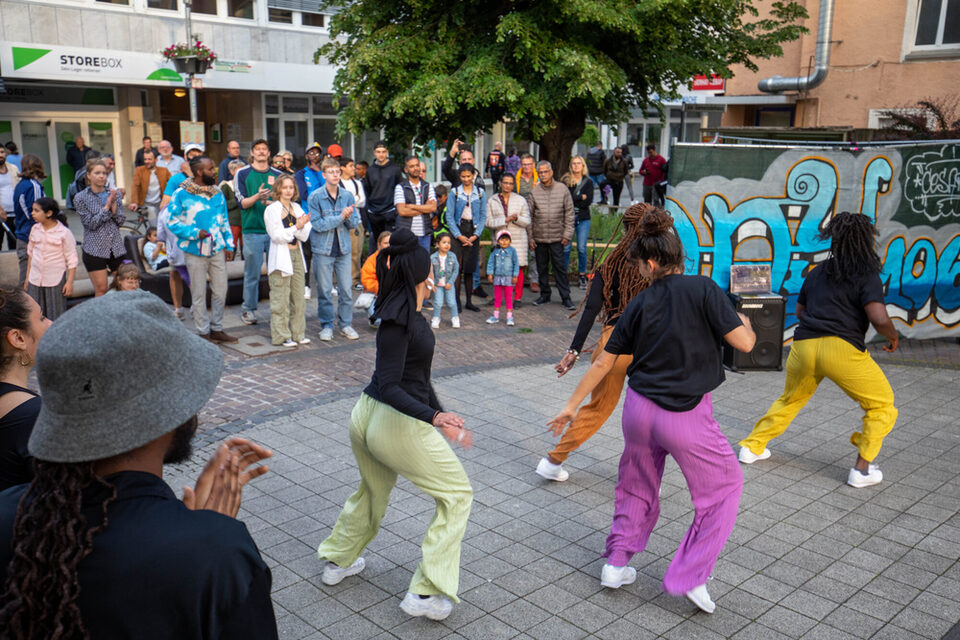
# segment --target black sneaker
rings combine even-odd
[[[579,278],[579,288],[582,290],[588,289],[587,288],[588,283],[586,278],[584,275],[580,275]]]
[[[433,305],[432,301],[428,300],[425,299],[422,303],[422,308],[425,309],[433,309]]]
[[[564,309],[572,311],[576,310],[576,306],[569,298],[561,301],[561,305]]]
[[[536,306],[547,304],[550,302],[550,298],[540,296],[535,301],[534,299],[533,305]]]
[[[483,286],[478,286],[473,290],[472,295],[477,296],[482,298],[486,298],[489,296],[488,295],[482,287]]]
[[[519,308],[524,305],[523,304],[521,300],[515,300],[513,303],[513,307],[515,308]]]
[[[463,308],[467,310],[475,312],[479,312],[480,310],[479,308],[471,303],[463,304]]]

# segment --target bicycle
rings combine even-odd
[[[145,205],[137,208],[136,212],[137,218],[133,219],[128,218],[120,226],[120,230],[139,235],[145,235],[148,228],[151,226],[149,218],[149,211]]]

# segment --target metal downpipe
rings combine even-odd
[[[811,89],[821,84],[828,75],[830,59],[830,47],[832,35],[834,0],[821,0],[819,10],[817,39],[814,68],[808,76],[790,77],[775,76],[761,80],[758,84],[758,89],[763,92],[770,93],[777,93],[785,91],[801,91]]]

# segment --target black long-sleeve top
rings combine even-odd
[[[432,360],[435,344],[434,334],[423,317],[417,314],[410,326],[405,327],[388,320],[383,321],[377,333],[376,342],[377,348],[375,370],[370,383],[364,390],[367,395],[392,407],[404,414],[431,424],[436,413],[443,410],[430,382]]]
[[[598,315],[603,309],[603,297],[604,281],[598,269],[593,277],[580,320],[572,342],[569,348],[578,352],[582,350],[583,346]],[[611,292],[611,306],[615,308],[619,306],[620,298],[620,288],[619,275],[615,274],[613,286]],[[606,326],[614,326],[619,318],[618,315],[608,319],[605,323]]]

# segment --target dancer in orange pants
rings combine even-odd
[[[569,349],[555,369],[561,377],[569,371],[577,360],[593,324],[602,311],[603,325],[601,337],[593,351],[592,362],[599,356],[625,307],[647,284],[629,253],[639,233],[639,224],[645,212],[653,209],[649,204],[639,204],[631,207],[623,216],[624,236],[605,259],[595,268],[578,327]],[[598,430],[610,416],[618,404],[632,356],[620,354],[612,367],[592,392],[590,402],[581,408],[555,448],[545,457],[541,459],[536,469],[537,474],[552,481],[564,481],[570,476],[562,465],[572,451],[578,448]]]

